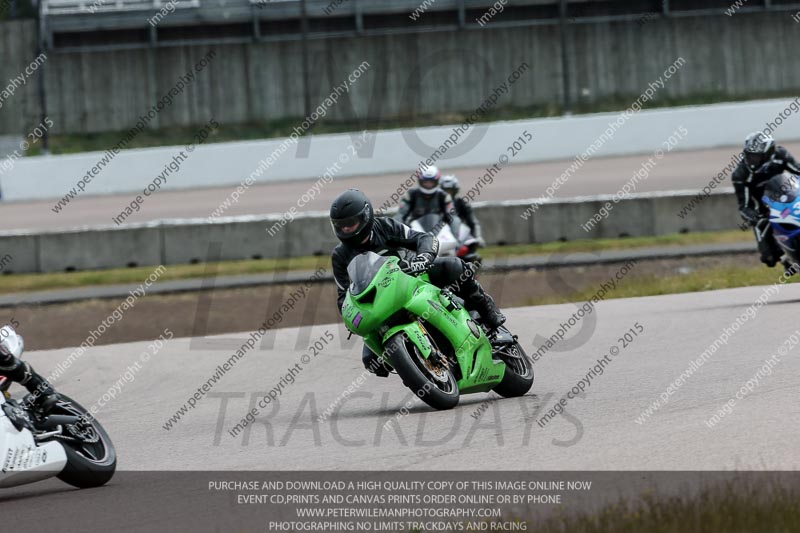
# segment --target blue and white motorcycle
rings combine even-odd
[[[797,177],[787,171],[773,177],[765,183],[762,201],[770,210],[769,219],[775,239],[784,254],[782,261],[788,273],[794,274],[800,271],[800,185]]]

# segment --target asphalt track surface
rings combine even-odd
[[[160,493],[191,495],[186,479],[175,473],[144,489],[136,471],[234,471],[249,472],[287,470],[474,470],[476,454],[487,452],[498,468],[511,471],[632,470],[800,470],[800,435],[796,377],[800,372],[800,347],[791,347],[747,395],[737,400],[732,412],[711,428],[705,424],[764,364],[798,328],[791,313],[800,298],[800,287],[789,283],[769,298],[769,303],[748,320],[641,425],[635,421],[764,291],[764,287],[603,301],[535,364],[536,381],[531,392],[521,399],[503,399],[493,394],[465,395],[454,410],[436,413],[413,397],[396,376],[385,379],[369,376],[332,419],[314,422],[362,372],[356,338],[342,346],[342,328],[335,324],[277,331],[264,348],[245,355],[169,432],[162,426],[247,337],[244,333],[201,340],[173,339],[140,368],[98,414],[117,446],[120,472],[108,487],[87,492],[75,491],[56,480],[0,491],[2,515],[19,521],[63,517],[63,524],[116,524],[116,531],[164,531],[146,511]],[[56,384],[59,389],[90,407],[149,349],[147,342],[92,348],[74,362]],[[508,309],[510,329],[518,333],[530,355],[536,336],[550,336],[578,310],[575,304]],[[233,437],[227,431],[298,362],[302,367],[293,384],[286,385],[277,403],[262,409],[252,431]],[[583,377],[614,345],[620,350],[580,397],[568,400],[565,415],[556,417],[543,428],[535,422]],[[70,349],[28,353],[27,358],[45,374],[68,356]],[[336,338],[305,364],[309,346],[328,331]],[[625,349],[620,338],[639,322],[643,330]],[[409,402],[409,414],[396,418],[405,403]]]
[[[761,287],[603,301],[535,364],[536,380],[531,393],[521,399],[503,399],[493,394],[465,395],[453,411],[435,412],[414,398],[409,413],[388,430],[382,428],[410,398],[398,377],[368,377],[356,396],[344,403],[335,422],[312,423],[362,372],[359,340],[342,341],[339,324],[277,330],[262,349],[250,352],[213,386],[212,391],[167,432],[162,426],[179,408],[247,338],[243,333],[205,339],[173,339],[154,355],[97,415],[117,443],[121,470],[465,469],[475,448],[498,449],[498,460],[508,469],[563,470],[651,470],[800,469],[798,415],[796,377],[800,372],[800,346],[789,352],[762,383],[713,429],[703,423],[744,384],[798,327],[787,315],[800,298],[800,287],[789,283],[735,333],[648,421],[640,425],[635,420],[765,289]],[[88,407],[113,385],[147,348],[148,342],[94,347],[77,359],[55,386]],[[508,309],[510,330],[516,332],[530,355],[536,336],[551,336],[578,308],[573,304]],[[533,420],[538,408],[541,415],[574,386],[637,320],[644,329],[587,387],[585,397],[569,400],[567,409],[580,425],[560,416],[541,429]],[[286,385],[277,403],[260,411],[271,424],[271,436],[263,423],[254,425],[252,433],[233,437],[227,434],[263,392],[272,389],[296,362],[302,367],[293,384]],[[70,349],[32,352],[25,357],[45,374],[71,353]],[[307,347],[328,331],[336,337],[315,358]],[[477,421],[471,416],[485,399],[489,406]],[[220,395],[228,395],[228,407],[223,410]],[[567,340],[583,326],[577,340]],[[308,364],[300,360],[305,354],[312,355]]]
[[[0,230],[22,229],[41,230],[112,224],[112,220],[131,202],[131,194],[107,196],[91,196],[89,188],[86,194],[78,197],[59,213],[53,211],[54,200],[0,204]],[[673,152],[667,154],[650,173],[648,178],[637,183],[637,192],[682,190],[699,190],[728,165],[733,155],[742,148],[737,146],[710,150]],[[555,198],[616,193],[652,154],[591,159],[555,193]],[[492,201],[533,198],[543,195],[547,189],[570,165],[573,161],[555,161],[543,163],[512,165],[505,167],[492,184],[483,187],[476,200]],[[149,197],[140,210],[129,217],[125,222],[144,222],[158,219],[207,217],[216,210],[236,187],[157,192],[155,196]],[[284,213],[308,190],[315,180],[305,181],[279,182],[251,187],[224,215]],[[365,191],[378,207],[409,177],[415,163],[410,161],[409,173],[336,178],[333,184],[325,185],[314,200],[300,207],[298,211],[327,211],[333,198],[345,188],[356,187]],[[474,186],[486,171],[483,167],[451,169],[443,165],[442,170],[458,174],[464,192]],[[787,143],[787,148],[796,153],[800,151],[800,143]],[[152,177],[142,177],[143,188]],[[727,179],[723,185],[731,185]]]

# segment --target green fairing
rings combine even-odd
[[[389,257],[370,280],[360,280],[364,289],[355,296],[349,289],[342,310],[345,325],[351,331],[364,338],[365,344],[388,364],[389,359],[384,349],[386,342],[399,332],[404,332],[426,359],[430,356],[432,348],[429,338],[425,333],[425,328],[434,328],[447,338],[458,360],[462,377],[457,381],[460,393],[488,392],[502,381],[506,368],[505,363],[492,359],[492,347],[483,329],[477,326],[463,307],[453,304],[441,290],[430,283],[427,273],[415,278],[399,270],[397,257]],[[405,323],[395,325],[387,329],[384,325],[388,319],[405,308],[414,317],[408,317]]]

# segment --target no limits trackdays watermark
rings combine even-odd
[[[343,82],[333,87],[328,96],[321,101],[318,105],[298,126],[294,127],[291,134],[286,138],[269,154],[260,161],[257,167],[208,217],[208,221],[212,221],[222,216],[232,205],[236,204],[247,191],[268,169],[272,167],[291,145],[297,145],[301,139],[319,119],[327,116],[329,110],[335,106],[342,95],[349,94],[351,87],[371,68],[371,64],[365,60],[354,69]]]
[[[324,334],[314,341],[309,347],[307,351],[300,356],[300,362],[288,367],[286,372],[272,389],[259,400],[257,406],[252,406],[245,416],[241,418],[241,421],[228,432],[233,438],[239,434],[249,425],[255,422],[260,415],[261,409],[265,409],[272,402],[277,401],[278,397],[282,395],[285,388],[295,383],[295,377],[300,374],[305,367],[310,364],[312,360],[320,355],[335,337],[329,330],[325,330]]]
[[[184,150],[180,150],[177,155],[173,156],[171,161],[165,165],[160,174],[155,177],[147,186],[142,189],[142,194],[137,195],[118,215],[112,217],[112,221],[118,226],[134,213],[139,212],[146,199],[155,194],[163,186],[167,184],[167,178],[173,174],[177,174],[180,170],[182,165],[194,151],[198,145],[205,143],[209,136],[217,131],[220,125],[213,117],[209,122],[196,131],[193,136],[194,141],[185,145]]]
[[[605,202],[597,212],[584,223],[581,224],[581,228],[586,232],[588,232],[604,219],[608,218],[611,211],[617,203],[624,199],[629,198],[631,193],[635,191],[639,183],[647,180],[653,170],[664,157],[666,153],[671,152],[681,141],[685,139],[689,131],[682,125],[671,134],[669,138],[662,143],[662,147],[655,150],[652,156],[647,159],[633,175],[612,197],[611,201]]]
[[[666,82],[674,76],[687,63],[683,57],[678,57],[670,66],[666,68],[656,81],[650,82],[648,86],[628,108],[617,116],[616,120],[609,122],[606,129],[589,145],[585,151],[577,156],[568,168],[547,187],[545,194],[530,205],[528,209],[519,216],[527,221],[538,209],[541,204],[553,198],[560,187],[582,168],[587,161],[591,158],[609,141],[613,139],[617,131],[625,125],[627,121],[641,110],[643,105],[652,100],[658,91],[665,88]]]
[[[328,421],[334,441],[347,446],[370,446],[369,439],[354,440],[345,436],[342,424],[351,419],[348,410],[363,399],[367,409],[372,408],[379,414],[371,445],[379,446],[384,438],[377,433],[394,433],[396,439],[404,446],[412,441],[403,430],[417,422],[417,430],[412,442],[419,446],[435,446],[452,442],[460,434],[463,427],[463,409],[456,409],[452,426],[441,428],[438,440],[425,433],[427,409],[415,415],[410,421],[400,424],[414,409],[416,395],[409,391],[400,399],[386,391],[379,397],[371,392],[361,390],[373,377],[364,370],[320,413],[316,393],[305,393],[292,418],[292,425],[281,438],[277,438],[272,421],[282,409],[280,400],[288,385],[293,384],[302,367],[290,367],[275,387],[268,391],[250,393],[248,411],[244,418],[236,419],[236,425],[228,431],[229,435],[241,438],[241,446],[250,445],[253,428],[258,428],[257,435],[266,432],[267,446],[287,446],[297,430],[312,432],[315,444],[322,446],[322,433],[318,426]],[[482,401],[471,415],[472,423],[464,437],[464,446],[472,442],[478,431],[502,429],[499,404],[490,398]],[[562,328],[559,335],[552,338],[563,340],[566,333],[580,318],[588,305],[589,311],[633,269],[636,261],[630,261],[619,268],[609,283],[603,285],[589,302],[585,303]],[[521,412],[528,424],[522,436],[523,446],[531,442],[530,424],[538,418],[543,408],[555,397],[555,393],[547,393],[541,399],[534,397],[519,398]],[[208,398],[219,398],[221,402],[213,444],[219,446],[225,429],[230,402],[247,398],[247,392],[222,392],[208,394]],[[580,443],[584,433],[583,423],[568,411],[564,405],[559,405],[557,414],[574,428],[571,437],[564,439],[552,438],[551,443],[556,446],[567,447]],[[635,323],[632,333],[626,332],[621,336],[620,345],[626,347],[643,328]],[[546,341],[532,359],[536,361],[559,340],[545,339]],[[328,345],[320,338],[304,356]],[[484,414],[492,407],[492,421],[480,421]],[[585,398],[585,391],[581,389],[569,399]],[[503,446],[506,439],[501,434],[497,439],[498,445]],[[468,405],[469,397],[461,400],[464,406]],[[267,407],[272,407],[268,413],[261,413]]]
[[[0,175],[13,169],[16,163],[29,149],[31,145],[42,139],[47,131],[54,126],[53,120],[46,116],[39,124],[32,129],[20,143],[19,149],[15,149],[12,153],[7,155],[0,165]]]
[[[330,184],[336,175],[340,173],[344,165],[348,164],[353,158],[357,157],[358,153],[367,141],[368,136],[373,135],[363,130],[361,137],[353,142],[338,156],[337,160],[330,164],[323,175],[298,198],[295,205],[290,207],[287,211],[282,214],[278,220],[265,230],[272,238],[285,226],[293,221],[298,214],[298,209],[301,209],[315,199],[325,185]]]
[[[146,295],[148,290],[167,270],[163,265],[159,265],[136,289],[129,291],[129,295],[94,329],[88,332],[86,339],[67,356],[67,358],[58,363],[46,379],[47,383],[53,384],[65,374],[67,370],[83,356],[89,348],[94,347],[97,341],[115,324],[122,321],[125,313],[134,307],[140,298]],[[45,391],[46,382],[32,393],[33,400],[37,398]]]
[[[773,372],[773,368],[781,362],[781,358],[786,356],[800,341],[800,329],[794,331],[778,348],[777,352],[769,358],[764,360],[764,364],[736,391],[735,395],[722,405],[714,415],[704,422],[708,428],[713,428],[725,417],[732,414],[733,410],[737,403],[755,391],[763,382],[766,377],[771,376]]]
[[[240,391],[210,392],[208,398],[219,399],[216,428],[212,443],[215,447],[221,445],[223,433],[228,425],[229,410],[240,411],[242,399],[248,403],[248,413],[260,403],[265,403],[269,410],[254,418],[236,436],[241,438],[241,446],[251,446],[255,437],[267,447],[285,447],[291,445],[293,439],[321,447],[329,440],[345,447],[378,447],[391,438],[404,446],[431,447],[449,445],[462,437],[461,447],[470,446],[479,434],[501,446],[509,445],[507,433],[513,432],[514,439],[519,439],[522,446],[532,445],[536,421],[545,405],[555,397],[554,392],[540,396],[529,396],[492,402],[489,416],[484,416],[477,419],[469,416],[469,397],[462,398],[462,406],[443,414],[424,407],[401,423],[386,424],[395,418],[397,406],[405,404],[417,396],[409,390],[400,397],[397,392],[385,391],[381,393],[358,390],[340,402],[330,417],[324,418],[319,408],[319,393],[307,391],[289,413],[279,397],[266,403],[267,391],[244,392]],[[582,422],[564,408],[560,415],[569,425],[559,430],[559,438],[552,438],[550,444],[561,447],[574,446],[583,438],[584,430]],[[376,416],[367,419],[358,413],[373,411]],[[504,414],[511,416],[504,421],[500,407],[502,402]],[[364,432],[367,421],[375,426]],[[519,411],[514,413],[509,404],[518,406]],[[323,405],[330,401],[322,400]]]
[[[13,97],[18,88],[25,86],[27,82],[46,61],[48,59],[46,53],[41,53],[28,65],[23,70],[20,74],[8,80],[7,85],[0,90],[0,109],[2,108],[6,101]]]
[[[267,332],[280,325],[288,314],[293,311],[295,306],[306,299],[308,295],[308,289],[316,282],[328,273],[324,267],[319,269],[290,293],[290,297],[280,304],[273,307],[275,310],[272,315],[263,322],[258,329],[249,333],[247,341],[241,344],[232,355],[215,369],[215,373],[209,376],[194,393],[190,395],[187,399],[162,426],[164,430],[169,431],[178,425],[189,411],[195,408],[200,401],[213,389],[217,382],[230,372],[239,362],[255,349],[256,342],[264,339]]]
[[[173,332],[167,328],[157,338],[149,343],[147,349],[141,352],[139,358],[126,368],[126,369],[119,377],[116,382],[109,387],[86,412],[83,417],[85,421],[90,422],[92,418],[95,418],[98,412],[121,394],[125,386],[134,382],[138,373],[143,369],[143,365],[149,362],[153,356],[157,355],[167,342],[174,337]]]

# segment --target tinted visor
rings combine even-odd
[[[745,152],[744,156],[746,164],[751,168],[756,168],[761,166],[764,161],[765,157],[763,153]]]
[[[341,219],[332,219],[331,222],[336,234],[345,237],[353,235],[366,225],[368,221],[367,207],[365,206],[360,213],[354,216]]]
[[[435,178],[428,178],[420,177],[419,182],[420,186],[428,190],[433,189],[438,185],[438,180]]]

